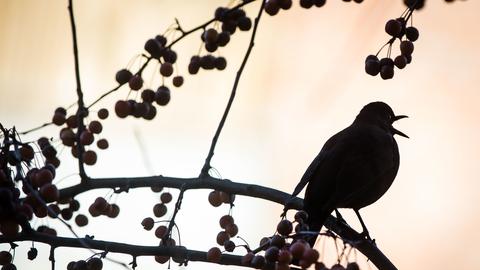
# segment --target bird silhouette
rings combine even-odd
[[[291,196],[297,196],[307,184],[304,200],[304,209],[308,214],[307,224],[310,231],[319,232],[330,214],[334,209],[339,216],[338,208],[353,208],[362,226],[362,235],[371,240],[367,229],[358,210],[375,202],[388,190],[395,178],[399,167],[399,153],[397,144],[393,136],[396,134],[408,138],[408,136],[393,127],[393,122],[408,116],[402,115],[396,116],[390,106],[383,102],[373,102],[364,106],[351,125],[328,139],[319,153],[309,166]],[[308,241],[312,247],[315,243],[317,236],[309,237]]]

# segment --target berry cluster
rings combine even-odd
[[[52,118],[52,122],[57,126],[61,126],[65,125],[65,127],[60,130],[59,135],[63,145],[71,147],[71,153],[73,157],[78,158],[78,147],[76,143],[76,139],[78,127],[77,114],[71,115],[67,117],[67,113],[66,108],[60,107],[56,109]],[[90,121],[80,135],[80,142],[83,147],[90,147],[95,141],[96,137],[102,132],[103,126],[100,121],[108,118],[109,113],[107,109],[101,109],[97,112],[98,120]],[[83,160],[86,165],[94,165],[97,161],[97,154],[94,150],[88,149],[83,154]],[[97,139],[96,145],[98,149],[106,150],[109,146],[107,139]],[[41,148],[43,143],[43,142],[38,141]],[[85,111],[85,116],[88,116],[88,111]]]
[[[394,77],[394,68],[403,69],[412,61],[412,54],[414,50],[414,42],[419,38],[419,32],[414,26],[406,26],[414,9],[409,8],[402,17],[390,20],[386,23],[385,28],[386,33],[390,35],[391,39],[384,45],[376,55],[369,55],[365,61],[365,70],[367,74],[374,76],[380,74],[381,78],[385,80],[390,79]],[[400,40],[399,51],[400,49],[400,54],[393,59],[391,57],[391,52],[392,46],[396,39]],[[387,44],[388,46],[387,56],[381,59],[378,58],[378,55]]]
[[[218,57],[213,56],[215,55],[208,54],[207,55],[201,56],[192,56],[189,63],[188,68],[189,73],[193,75],[199,73],[197,72],[201,69],[200,68],[207,70],[217,69],[218,70],[223,70],[226,68],[227,62],[225,58],[220,56]]]
[[[252,26],[252,22],[250,18],[246,14],[244,10],[240,9],[230,9],[226,7],[218,7],[215,11],[214,15],[216,20],[221,22],[221,28],[222,32],[218,36],[218,40],[208,40],[205,35],[210,29],[206,31],[202,35],[202,40],[206,43],[205,47],[207,50],[207,43],[216,44],[223,47],[227,44],[230,39],[230,35],[234,34],[237,28],[242,31],[249,31]],[[223,45],[219,44],[222,43]]]
[[[67,270],[99,270],[103,269],[103,263],[101,259],[97,257],[93,257],[86,261],[86,260],[73,261],[69,262],[67,266]]]
[[[217,234],[216,241],[218,245],[223,246],[226,251],[229,252],[233,252],[236,246],[234,242],[230,239],[233,237],[237,235],[238,233],[238,227],[234,222],[234,218],[230,215],[225,215],[220,218],[219,222],[220,226],[223,230],[222,230]]]
[[[11,253],[6,251],[0,251],[0,265],[3,267],[0,269],[5,270],[15,270],[17,269],[15,265],[13,263],[13,257]]]
[[[208,198],[209,203],[213,206],[216,207],[218,207],[223,204],[232,204],[235,200],[235,194],[231,194],[221,191],[213,190],[215,191],[210,192]]]
[[[147,63],[135,75],[127,69],[122,69],[117,72],[115,78],[120,85],[127,84],[132,92],[141,90],[141,102],[134,99],[117,101],[115,105],[115,113],[120,118],[125,118],[129,116],[151,120],[155,118],[157,111],[153,103],[156,102],[159,106],[164,106],[168,104],[170,100],[170,89],[163,84],[155,91],[148,88],[142,89],[144,85],[144,81],[142,77],[142,72]],[[156,59],[160,64],[159,72],[163,79],[170,77],[174,74],[174,65],[177,60],[177,56],[176,52],[167,46],[167,38],[162,35],[158,35],[154,38],[150,39],[145,43],[144,48],[150,55],[150,59]],[[184,82],[184,78],[179,75],[173,76],[172,83],[174,87],[181,87]]]
[[[97,197],[94,202],[90,205],[88,210],[92,217],[97,217],[101,215],[103,215],[111,218],[115,218],[119,215],[120,209],[118,205],[114,203],[111,204],[106,201],[103,197]]]

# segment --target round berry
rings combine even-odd
[[[103,130],[103,126],[102,125],[99,121],[95,120],[94,120],[90,122],[88,128],[92,133],[99,134]]]
[[[89,150],[83,153],[83,160],[86,165],[94,165],[96,163],[97,159],[97,155],[94,151],[90,150]]]
[[[223,31],[218,35],[217,44],[218,46],[223,47],[227,45],[230,40],[230,33],[225,31]]]
[[[141,89],[143,85],[143,80],[141,76],[139,75],[133,75],[128,82],[131,89],[136,91],[137,90]]]
[[[170,90],[165,86],[160,86],[157,90],[155,94],[155,100],[158,105],[164,106],[168,104],[170,100]]]
[[[400,43],[400,50],[403,55],[410,55],[412,54],[414,50],[414,46],[413,42],[408,40],[405,40]]]
[[[215,68],[219,70],[224,70],[226,67],[227,63],[225,58],[223,57],[218,57],[214,60]]]
[[[407,59],[404,55],[400,55],[398,56],[394,59],[394,63],[397,68],[402,69],[407,65]]]
[[[154,102],[155,98],[155,92],[153,90],[149,89],[144,89],[141,94],[141,97],[144,102],[150,103]]]
[[[124,84],[128,82],[129,82],[130,78],[133,76],[131,72],[130,71],[126,69],[122,69],[117,72],[115,77],[116,81],[120,84]]]
[[[158,59],[161,55],[162,51],[162,47],[159,42],[155,39],[150,39],[145,43],[144,48],[153,58],[157,58]]]
[[[288,236],[292,231],[293,230],[293,226],[291,222],[288,220],[284,219],[278,223],[277,228],[278,233],[284,236]]]
[[[278,0],[268,0],[265,4],[265,12],[270,15],[272,16],[276,15],[279,11],[280,7],[278,3]]]
[[[101,139],[97,141],[97,146],[98,148],[103,150],[108,148],[109,146],[109,144],[107,140],[105,139]]]
[[[300,5],[303,9],[304,8],[308,9],[312,7],[314,3],[313,0],[300,0]]]
[[[162,225],[163,226],[159,226],[155,231],[155,236],[160,239],[164,238],[167,234],[168,228],[166,226]]]
[[[172,201],[172,194],[168,192],[166,192],[161,194],[160,199],[162,203],[167,204]]]
[[[167,212],[167,208],[164,203],[159,203],[155,205],[153,209],[153,212],[156,217],[160,217],[164,216]]]
[[[141,224],[145,230],[149,231],[153,228],[154,224],[154,220],[150,217],[147,217],[142,220]]]
[[[390,35],[393,37],[399,37],[400,34],[402,30],[402,25],[398,20],[392,19],[388,21],[385,26],[385,31]]]
[[[221,205],[222,203],[221,196],[219,191],[213,191],[209,193],[208,200],[211,205],[215,207],[217,207]]]
[[[221,256],[221,252],[219,248],[218,247],[214,247],[210,249],[209,250],[207,253],[207,260],[210,262],[216,263],[220,262]]]
[[[393,66],[387,65],[383,66],[382,67],[380,73],[382,79],[386,80],[389,79],[393,78],[394,74],[394,70]]]
[[[415,42],[419,37],[419,32],[416,28],[412,26],[413,27],[407,27],[405,31],[405,32],[407,39],[413,42]]]
[[[103,108],[99,110],[97,114],[99,118],[103,120],[104,119],[108,118],[109,114],[108,110],[104,108]]]
[[[163,76],[168,77],[172,75],[173,73],[173,65],[171,63],[165,62],[161,65],[160,70],[160,74]]]
[[[86,226],[88,223],[88,219],[85,215],[81,214],[80,214],[75,217],[75,224],[76,222],[77,226],[82,227]]]

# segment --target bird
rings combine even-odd
[[[326,142],[319,153],[308,167],[292,194],[292,198],[296,197],[307,185],[304,197],[304,205],[303,209],[308,215],[306,223],[310,232],[319,232],[330,214],[335,211],[338,219],[343,220],[337,209],[342,208],[350,208],[354,210],[362,226],[363,231],[361,235],[371,241],[369,233],[360,215],[359,210],[375,202],[384,195],[392,184],[397,174],[399,167],[399,151],[394,135],[410,138],[407,135],[396,129],[391,125],[398,120],[409,116],[403,115],[395,115],[389,104],[379,101],[366,104],[360,111],[351,125],[331,137]],[[307,240],[313,248],[318,234],[314,234]]]

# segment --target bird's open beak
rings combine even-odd
[[[395,134],[399,135],[403,137],[410,138],[407,135],[391,126],[392,133]],[[404,115],[399,115],[392,117],[392,123],[396,121],[404,118],[408,118],[408,116]]]

